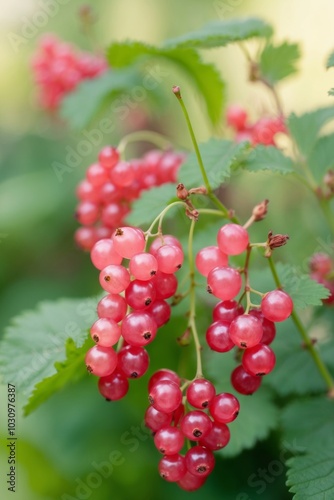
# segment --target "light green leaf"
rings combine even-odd
[[[137,226],[141,226],[152,223],[156,216],[170,203],[177,200],[176,195],[176,185],[172,183],[168,183],[143,192],[140,198],[133,203],[131,212],[127,218],[127,223]],[[171,214],[172,209],[166,213],[165,217]]]
[[[279,81],[296,72],[297,71],[296,64],[300,56],[300,50],[298,44],[292,44],[285,42],[280,45],[276,46],[269,44],[265,47],[260,57],[260,71],[263,78],[272,85],[274,85]]]
[[[228,140],[211,138],[208,142],[199,144],[199,147],[205,168],[211,187],[214,189],[220,186],[231,174],[231,169],[235,164],[241,155],[248,147],[248,143],[237,143]],[[186,185],[187,188],[203,185],[204,183],[195,153],[191,153],[179,170],[178,180]]]
[[[134,86],[142,84],[142,79],[139,70],[134,67],[117,70],[109,70],[96,78],[82,82],[77,89],[69,94],[63,99],[60,112],[61,116],[67,121],[72,128],[81,129],[87,125],[106,102],[107,99],[110,100],[115,98],[122,93],[129,92]]]
[[[4,382],[16,385],[23,404],[30,398],[35,389],[36,385],[58,373],[54,363],[63,363],[70,354],[69,360],[63,365],[69,370],[69,361],[74,361],[77,370],[77,359],[74,351],[81,348],[87,339],[88,329],[96,319],[96,309],[97,299],[63,299],[56,302],[43,302],[33,311],[28,311],[13,319],[12,325],[7,328],[0,344],[0,376]],[[52,379],[52,384],[42,384],[42,388],[49,390],[49,394],[42,395],[37,390],[32,399],[33,407],[37,406],[36,401],[50,396],[57,387],[56,379]],[[71,339],[71,349],[66,354],[66,342]]]
[[[317,306],[322,305],[322,300],[328,297],[330,293],[328,289],[322,285],[311,279],[309,275],[302,273],[300,269],[294,266],[279,263],[277,266],[277,271],[284,289],[292,297],[295,309],[302,309],[310,305]]]
[[[334,67],[334,52],[332,52],[328,58],[326,66],[326,68],[329,68]]]
[[[318,500],[322,500],[334,498],[334,450],[327,447],[320,449],[314,449],[309,453],[303,456],[292,457],[287,462],[288,469],[287,476],[287,484],[291,488],[288,490],[294,493],[294,500],[303,500],[307,499]]]
[[[321,396],[292,402],[283,410],[281,420],[284,438],[287,442],[294,443],[304,452],[310,451],[314,448],[322,448],[326,449],[333,448],[334,442],[334,400],[327,399],[325,394]]]
[[[55,362],[54,366],[57,372],[51,376],[44,379],[40,382],[36,384],[35,388],[25,408],[24,415],[28,415],[38,407],[54,393],[60,390],[70,383],[76,382],[86,375],[87,371],[84,362],[85,355],[90,347],[94,344],[89,336],[85,343],[79,349],[71,338],[68,338],[66,344],[66,359],[62,362]]]
[[[255,37],[269,37],[272,33],[272,29],[270,25],[264,21],[258,18],[238,18],[221,21],[214,21],[204,26],[200,29],[194,32],[185,34],[173,39],[166,41],[164,47],[190,48],[188,47],[205,49],[222,46],[225,46],[230,43],[249,39]]]
[[[330,134],[319,138],[316,142],[312,151],[309,158],[309,165],[315,178],[319,182],[321,182],[327,170],[334,167],[334,134]]]
[[[205,101],[210,118],[214,124],[220,119],[224,96],[224,84],[216,68],[211,64],[203,62],[197,52],[191,49],[183,50],[176,49],[160,48],[140,42],[132,41],[122,42],[114,42],[108,49],[107,56],[110,63],[113,67],[120,68],[134,63],[143,56],[157,58],[173,63],[191,78]],[[170,68],[164,68],[164,72],[167,76],[170,72]]]
[[[292,136],[295,140],[300,151],[305,157],[309,156],[315,144],[322,127],[329,121],[334,119],[334,106],[330,107],[322,108],[298,116],[294,113],[289,116],[288,123],[288,127]]]
[[[229,424],[231,432],[231,439],[227,447],[218,452],[224,456],[229,457],[238,455],[242,450],[252,448],[257,441],[266,438],[272,429],[276,427],[278,423],[278,412],[276,407],[272,400],[272,394],[268,388],[263,387],[251,396],[236,395],[240,403],[240,412],[236,420]],[[234,351],[222,354],[211,351],[205,355],[206,370],[215,384],[218,392],[226,392],[235,393],[230,382],[230,374],[237,365],[234,356]]]
[[[242,165],[247,171],[254,172],[265,170],[280,174],[288,174],[294,172],[294,165],[291,159],[283,154],[278,148],[271,146],[257,145],[245,159],[242,163]]]
[[[328,95],[333,96],[334,96],[334,88],[333,88],[328,91]]]

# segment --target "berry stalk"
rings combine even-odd
[[[291,317],[303,340],[305,348],[309,351],[314,361],[321,376],[324,380],[327,386],[328,390],[328,395],[330,398],[334,398],[334,381],[332,377],[327,368],[323,362],[318,352],[315,348],[305,329],[297,312],[293,309]],[[272,257],[269,257],[268,260],[269,264],[275,283],[278,288],[283,288],[281,283]]]
[[[142,130],[133,132],[123,137],[118,146],[118,150],[121,155],[124,153],[125,149],[129,143],[134,142],[142,141],[151,143],[163,150],[171,149],[173,146],[167,138],[161,134],[150,130]]]

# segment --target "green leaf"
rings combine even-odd
[[[329,399],[324,395],[310,399],[294,401],[287,406],[282,412],[281,422],[282,422],[283,435],[286,441],[290,443],[294,443],[305,452],[310,451],[314,448],[319,448],[323,447],[325,449],[332,448],[334,444],[334,401]]]
[[[177,201],[176,194],[176,185],[172,183],[168,183],[161,186],[153,188],[144,192],[139,199],[138,199],[133,203],[131,212],[127,218],[127,223],[137,226],[141,226],[152,223],[153,221],[165,207],[173,201]],[[172,211],[168,211],[166,215],[168,216]]]
[[[80,349],[86,341],[88,329],[96,319],[96,307],[97,299],[83,299],[63,299],[56,302],[43,302],[33,311],[28,311],[13,319],[12,325],[7,328],[0,344],[0,374],[4,382],[16,385],[23,404],[31,397],[36,385],[41,383],[45,379],[56,374],[60,366],[55,367],[55,363],[65,363],[64,367],[69,371],[71,359],[75,364],[77,370],[77,360],[74,349]],[[51,395],[53,390],[58,389],[56,379],[52,379],[52,383],[46,383],[41,386],[49,390],[48,394],[43,395],[37,390],[32,399],[32,407],[37,406],[37,400],[44,399]],[[66,354],[66,344],[68,338],[72,339]],[[61,375],[63,381],[65,381],[64,376],[68,371]]]
[[[272,27],[267,23],[261,19],[257,18],[238,18],[221,21],[217,21],[211,22],[195,32],[185,34],[165,42],[164,46],[167,47],[207,49],[215,47],[225,46],[230,43],[249,39],[255,37],[269,37],[272,33]]]
[[[300,56],[300,50],[298,44],[292,44],[285,42],[280,45],[276,46],[269,44],[265,47],[260,57],[260,70],[262,77],[272,85],[274,85],[279,81],[296,72],[297,71],[296,64]]]
[[[327,69],[333,67],[334,67],[334,51],[333,51],[328,58],[326,66]]]
[[[289,116],[288,125],[292,137],[294,138],[301,153],[307,157],[311,153],[322,127],[328,122],[334,118],[334,106],[331,107],[321,108],[311,112],[298,116],[294,113]]]
[[[199,147],[204,165],[211,187],[214,189],[220,186],[231,174],[231,169],[241,155],[248,147],[248,143],[237,143],[228,140],[211,138],[208,142],[199,144]],[[178,180],[186,185],[187,188],[200,186],[204,183],[195,153],[191,153],[179,170]]]
[[[77,89],[69,94],[63,99],[60,112],[61,116],[67,121],[72,128],[80,129],[86,126],[100,109],[107,99],[110,100],[115,98],[122,93],[128,92],[134,87],[143,83],[138,68],[132,67],[118,70],[109,70],[101,75],[100,77],[85,81],[79,85]]]
[[[301,273],[301,271],[298,267],[279,263],[277,266],[277,271],[284,289],[292,297],[295,309],[302,309],[310,305],[317,306],[322,305],[322,300],[328,297],[330,293],[328,289],[322,285],[311,279],[309,275]]]
[[[276,427],[278,423],[278,412],[276,407],[272,400],[272,395],[269,389],[262,387],[259,391],[250,396],[245,396],[237,394],[240,404],[240,412],[236,420],[229,424],[231,432],[231,439],[226,449],[222,449],[219,453],[227,457],[237,456],[242,450],[252,448],[257,441],[266,438],[272,429]],[[235,392],[230,383],[230,374],[237,365],[234,356],[235,352],[224,353],[223,358],[221,354],[210,351],[206,353],[205,359],[206,365],[206,370],[214,381],[218,392]]]
[[[321,182],[327,170],[334,167],[334,134],[330,134],[319,138],[316,142],[312,151],[309,158],[309,165],[316,180],[316,181]]]
[[[107,56],[110,63],[113,67],[120,68],[134,63],[140,58],[144,56],[149,57],[160,58],[173,63],[183,71],[191,78],[204,99],[206,104],[209,116],[213,123],[217,123],[220,119],[224,96],[224,84],[216,68],[211,64],[203,62],[197,52],[191,49],[183,50],[176,49],[160,48],[140,42],[132,41],[114,43],[107,49]],[[165,76],[170,75],[170,69],[164,68],[161,74]]]
[[[328,95],[333,96],[334,96],[334,88],[333,88],[328,91]]]
[[[334,498],[334,450],[327,447],[324,449],[315,449],[310,453],[303,456],[292,457],[287,462],[288,469],[287,476],[287,484],[290,488],[289,491],[295,493],[294,500],[302,500],[307,499],[318,500],[322,500]]]
[[[57,372],[53,375],[44,379],[40,382],[36,384],[35,388],[25,408],[25,415],[29,414],[39,406],[54,393],[60,390],[70,383],[76,382],[86,375],[87,373],[84,361],[85,356],[89,348],[94,344],[89,336],[82,347],[78,348],[72,339],[68,337],[66,344],[66,359],[62,362],[55,362],[54,366]]]
[[[281,152],[278,148],[271,146],[257,145],[243,161],[242,165],[247,171],[254,172],[264,170],[268,170],[274,173],[283,174],[288,174],[294,172],[294,165],[292,160]]]

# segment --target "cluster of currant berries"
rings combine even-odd
[[[91,326],[90,334],[96,344],[87,352],[85,361],[88,371],[99,377],[98,387],[101,393],[107,400],[118,400],[125,396],[129,387],[128,378],[138,378],[145,374],[149,365],[149,356],[144,347],[154,340],[158,329],[169,320],[171,312],[170,305],[166,300],[175,294],[178,284],[175,273],[183,264],[183,252],[181,244],[177,239],[170,235],[159,237],[152,242],[149,252],[145,252],[146,240],[142,230],[134,227],[120,227],[114,231],[112,237],[99,240],[91,249],[91,258],[95,267],[100,270],[100,284],[108,294],[98,303],[97,310],[99,319]],[[112,347],[118,343],[118,352]]]
[[[52,35],[48,35],[42,38],[42,39],[32,62],[36,82],[40,88],[39,102],[42,107],[48,110],[53,111],[59,107],[61,101],[66,94],[74,90],[82,80],[94,78],[103,73],[108,67],[106,61],[103,57],[86,52],[80,52],[67,43],[61,41]]]
[[[334,305],[334,263],[332,258],[327,254],[323,252],[319,252],[314,254],[311,258],[309,263],[310,271],[310,275],[312,279],[319,283],[323,285],[329,290],[330,294],[328,298],[323,299],[323,303],[329,305]]]
[[[91,250],[94,244],[102,238],[108,238],[116,228],[125,224],[125,219],[131,208],[131,203],[141,195],[142,191],[170,182],[175,182],[179,168],[184,158],[183,154],[170,151],[151,150],[141,158],[128,161],[121,160],[117,148],[105,145],[99,153],[98,162],[89,166],[86,173],[86,178],[78,185],[76,194],[79,201],[76,212],[76,217],[81,226],[75,233],[75,241],[82,249]]]
[[[221,300],[213,308],[213,323],[207,328],[206,339],[208,345],[212,350],[223,353],[229,351],[235,347],[243,350],[242,364],[236,367],[231,376],[232,385],[237,392],[247,395],[256,391],[261,383],[261,376],[271,372],[275,364],[275,355],[269,344],[274,340],[276,331],[275,322],[283,321],[289,317],[293,308],[292,298],[282,290],[273,290],[263,295],[259,308],[248,309],[247,314],[239,302],[234,300],[241,290],[242,284],[241,272],[228,264],[229,257],[241,254],[249,247],[249,235],[245,228],[237,224],[229,223],[220,228],[217,235],[217,246],[203,247],[196,256],[196,267],[201,274],[207,277],[207,291]]]
[[[263,117],[254,123],[249,123],[247,111],[243,108],[237,105],[233,105],[228,108],[226,118],[227,124],[235,130],[235,139],[237,142],[248,141],[253,145],[262,144],[267,146],[270,145],[276,146],[275,137],[277,133],[287,133],[287,131],[283,117]]]

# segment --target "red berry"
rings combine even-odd
[[[198,445],[193,447],[188,450],[185,456],[185,460],[187,469],[193,475],[201,477],[205,477],[209,475],[213,470],[215,464],[215,460],[212,451],[202,446]]]
[[[265,375],[269,373],[273,370],[276,361],[274,353],[270,347],[264,344],[259,344],[255,346],[245,350],[242,360],[242,364],[245,370],[251,375],[256,376],[260,376]]]
[[[237,224],[230,223],[225,225],[218,231],[217,238],[218,246],[221,251],[222,252],[228,255],[237,255],[243,252],[247,247],[249,243],[249,238],[247,230],[241,226]]]
[[[261,321],[255,317],[248,314],[243,314],[234,319],[231,323],[229,329],[229,335],[234,344],[239,347],[243,349],[251,347],[258,344],[261,340],[263,335],[263,329]]]
[[[239,413],[240,407],[239,401],[236,397],[229,393],[221,393],[216,395],[211,404],[209,408],[211,414],[215,421],[222,423],[227,423],[231,422],[236,419]]]
[[[245,370],[242,365],[238,365],[233,371],[231,375],[231,382],[235,390],[241,394],[246,395],[250,395],[254,393],[260,386],[262,381],[261,377],[251,375],[247,372]]]
[[[290,296],[286,292],[277,289],[267,293],[263,298],[261,302],[261,310],[265,318],[269,320],[274,322],[278,322],[286,320],[291,314],[293,309],[293,302]]]
[[[127,393],[129,388],[129,384],[127,378],[122,374],[116,370],[112,374],[100,378],[98,384],[98,388],[103,397],[110,401],[115,401],[120,399],[124,397]]]
[[[208,407],[212,401],[216,393],[214,385],[209,381],[203,378],[194,380],[188,387],[186,394],[187,399],[189,404],[196,408],[202,409]]]
[[[182,399],[182,393],[179,387],[176,383],[169,380],[161,380],[154,384],[149,393],[149,399],[150,403],[158,410],[166,413],[170,413],[177,409],[181,403]]]

